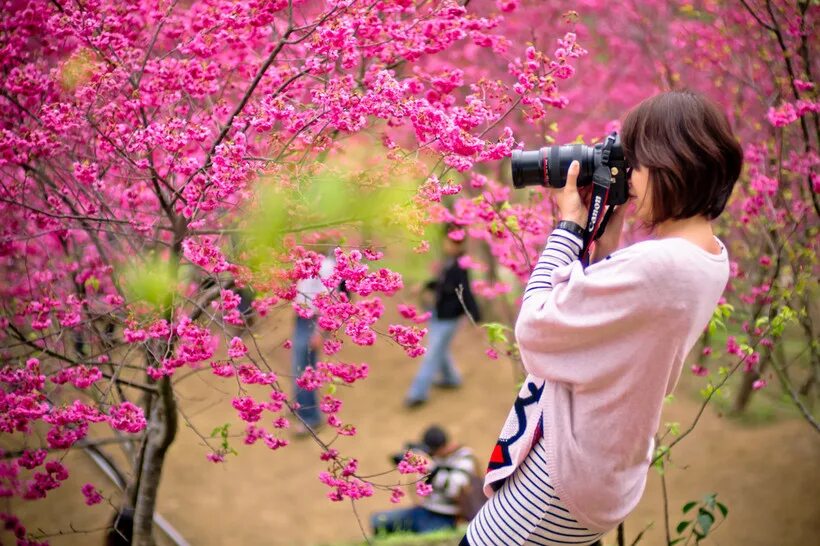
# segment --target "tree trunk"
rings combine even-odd
[[[752,396],[753,391],[753,383],[762,376],[759,374],[764,370],[768,362],[768,359],[761,359],[759,367],[759,371],[751,371],[743,374],[743,380],[733,405],[732,412],[738,414],[744,412]]]
[[[154,405],[150,416],[146,443],[138,489],[134,515],[133,542],[134,546],[154,546],[155,542],[152,530],[153,524],[153,518],[164,459],[168,448],[174,440],[178,428],[175,399],[169,377],[164,377],[158,382],[159,396]]]

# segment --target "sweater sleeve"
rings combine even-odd
[[[551,276],[553,271],[556,267],[565,266],[578,259],[582,246],[582,240],[577,236],[566,230],[556,229],[552,233],[530,277],[524,293],[524,300],[540,292],[552,290]]]
[[[651,335],[653,321],[674,321],[674,305],[667,305],[668,295],[655,279],[654,268],[659,265],[642,253],[618,252],[610,258],[584,269],[579,260],[552,265],[551,258],[560,258],[553,234],[527,287],[515,331],[525,370],[537,377],[574,384],[589,384],[617,374],[619,365],[630,360],[630,354],[643,349],[634,343],[634,333],[644,331]],[[536,277],[536,273],[550,267],[550,275]]]

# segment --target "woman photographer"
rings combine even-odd
[[[491,457],[484,490],[490,498],[469,527],[461,545],[483,546],[592,544],[627,517],[642,497],[664,398],[674,390],[685,359],[711,317],[729,278],[729,262],[725,246],[714,236],[711,223],[723,210],[742,167],[742,152],[723,113],[712,101],[692,92],[668,92],[645,100],[628,114],[622,127],[622,143],[630,172],[630,195],[637,219],[651,229],[651,238],[618,250],[626,207],[616,210],[586,269],[578,259],[588,212],[577,190],[578,162],[571,164],[565,187],[554,190],[563,228],[553,231],[527,285],[515,332],[527,377]]]

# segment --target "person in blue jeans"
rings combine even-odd
[[[309,311],[310,318],[305,318],[297,313],[292,340],[292,366],[294,399],[300,405],[296,412],[301,421],[295,426],[294,431],[297,436],[308,436],[311,430],[316,431],[323,425],[322,416],[319,410],[316,392],[302,389],[295,383],[295,379],[301,376],[309,365],[315,369],[317,362],[317,351],[322,348],[323,338],[317,329],[313,300],[317,295],[329,292],[322,280],[332,276],[336,263],[330,250],[324,257],[320,266],[319,276],[299,281],[296,286],[297,294],[294,304],[302,310]],[[340,286],[339,290],[347,292],[345,286]]]
[[[379,535],[400,532],[426,533],[442,529],[453,529],[462,515],[462,499],[473,475],[477,472],[475,457],[470,449],[450,441],[445,431],[434,424],[425,431],[419,447],[431,460],[431,471],[425,480],[433,489],[428,496],[419,498],[415,507],[396,509],[376,513],[371,516],[371,524],[374,534]]]
[[[460,319],[465,313],[465,307],[475,321],[480,321],[480,313],[470,287],[469,272],[459,265],[458,260],[464,253],[464,241],[456,241],[448,235],[460,227],[449,223],[445,230],[443,249],[446,257],[439,275],[425,285],[426,289],[435,291],[435,304],[433,316],[428,324],[428,341],[427,350],[417,373],[406,396],[405,405],[410,408],[418,407],[427,401],[431,385],[447,388],[458,388],[461,383],[461,377],[454,363],[449,349]],[[463,305],[456,291],[460,289]]]
[[[308,366],[316,367],[317,360],[316,319],[297,316],[292,341],[292,371],[295,378],[300,376]],[[322,424],[315,391],[305,390],[294,384],[295,401],[300,405],[296,412],[303,422],[296,425],[295,431],[297,435],[306,435],[308,432],[306,426],[316,431]]]

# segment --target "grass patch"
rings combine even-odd
[[[468,526],[464,525],[453,529],[441,530],[423,534],[409,533],[395,533],[385,536],[378,536],[371,539],[372,546],[456,546],[466,532]],[[367,546],[367,542],[362,541],[360,542],[351,542],[327,544],[321,546]]]

